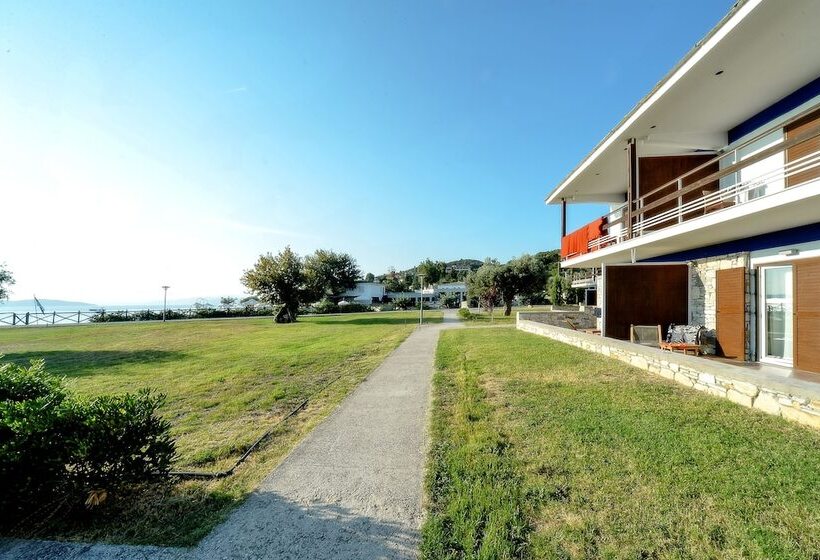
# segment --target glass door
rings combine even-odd
[[[764,267],[760,269],[760,302],[761,350],[760,357],[761,361],[771,362],[790,366],[793,362],[793,305],[794,301],[793,286],[793,270],[791,265]]]

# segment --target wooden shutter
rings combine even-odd
[[[731,268],[717,271],[717,285],[716,304],[717,326],[716,333],[718,354],[731,359],[745,360],[745,314],[746,292],[745,286],[746,268]]]
[[[794,331],[795,341],[794,364],[797,369],[815,372],[820,372],[820,259],[795,260],[794,267],[795,299],[794,305],[795,315]]]
[[[819,126],[820,126],[820,110],[807,116],[793,123],[785,128],[785,139],[792,138]],[[820,135],[809,140],[796,145],[786,150],[786,163],[791,162],[800,158],[816,152],[820,149]],[[797,173],[786,178],[786,187],[798,185],[816,178],[820,177],[820,165],[811,169]]]

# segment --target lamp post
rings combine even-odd
[[[419,299],[419,308],[420,312],[419,321],[419,325],[423,325],[423,279],[426,274],[418,274],[419,282],[420,286],[419,291],[420,296]]]
[[[163,309],[162,320],[164,322],[166,321],[166,317],[167,295],[167,291],[170,287],[171,286],[164,285],[162,287],[164,291]]]

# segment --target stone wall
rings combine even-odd
[[[705,326],[707,330],[705,334],[704,349],[706,354],[715,354],[717,270],[742,267],[746,269],[746,308],[745,313],[746,331],[745,360],[752,361],[754,352],[752,329],[752,319],[754,311],[754,282],[755,278],[750,269],[748,252],[741,252],[692,261],[690,268],[690,324]]]
[[[521,312],[520,315],[526,315],[528,320],[569,329],[568,319],[580,329],[586,329],[597,328],[597,318],[590,310],[579,311],[576,305],[572,311],[556,309],[552,311],[538,312]]]
[[[517,317],[517,329],[539,335],[625,362],[633,366],[697,390],[716,396],[729,399],[735,403],[820,429],[820,386],[799,380],[762,380],[743,368],[713,360],[664,351],[627,342],[584,333],[529,320],[526,313],[519,313]]]

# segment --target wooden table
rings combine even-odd
[[[680,343],[676,343],[660,342],[660,348],[666,350],[673,352],[677,351],[681,352],[685,355],[692,351],[692,355],[699,356],[702,352],[701,346],[697,344]]]

